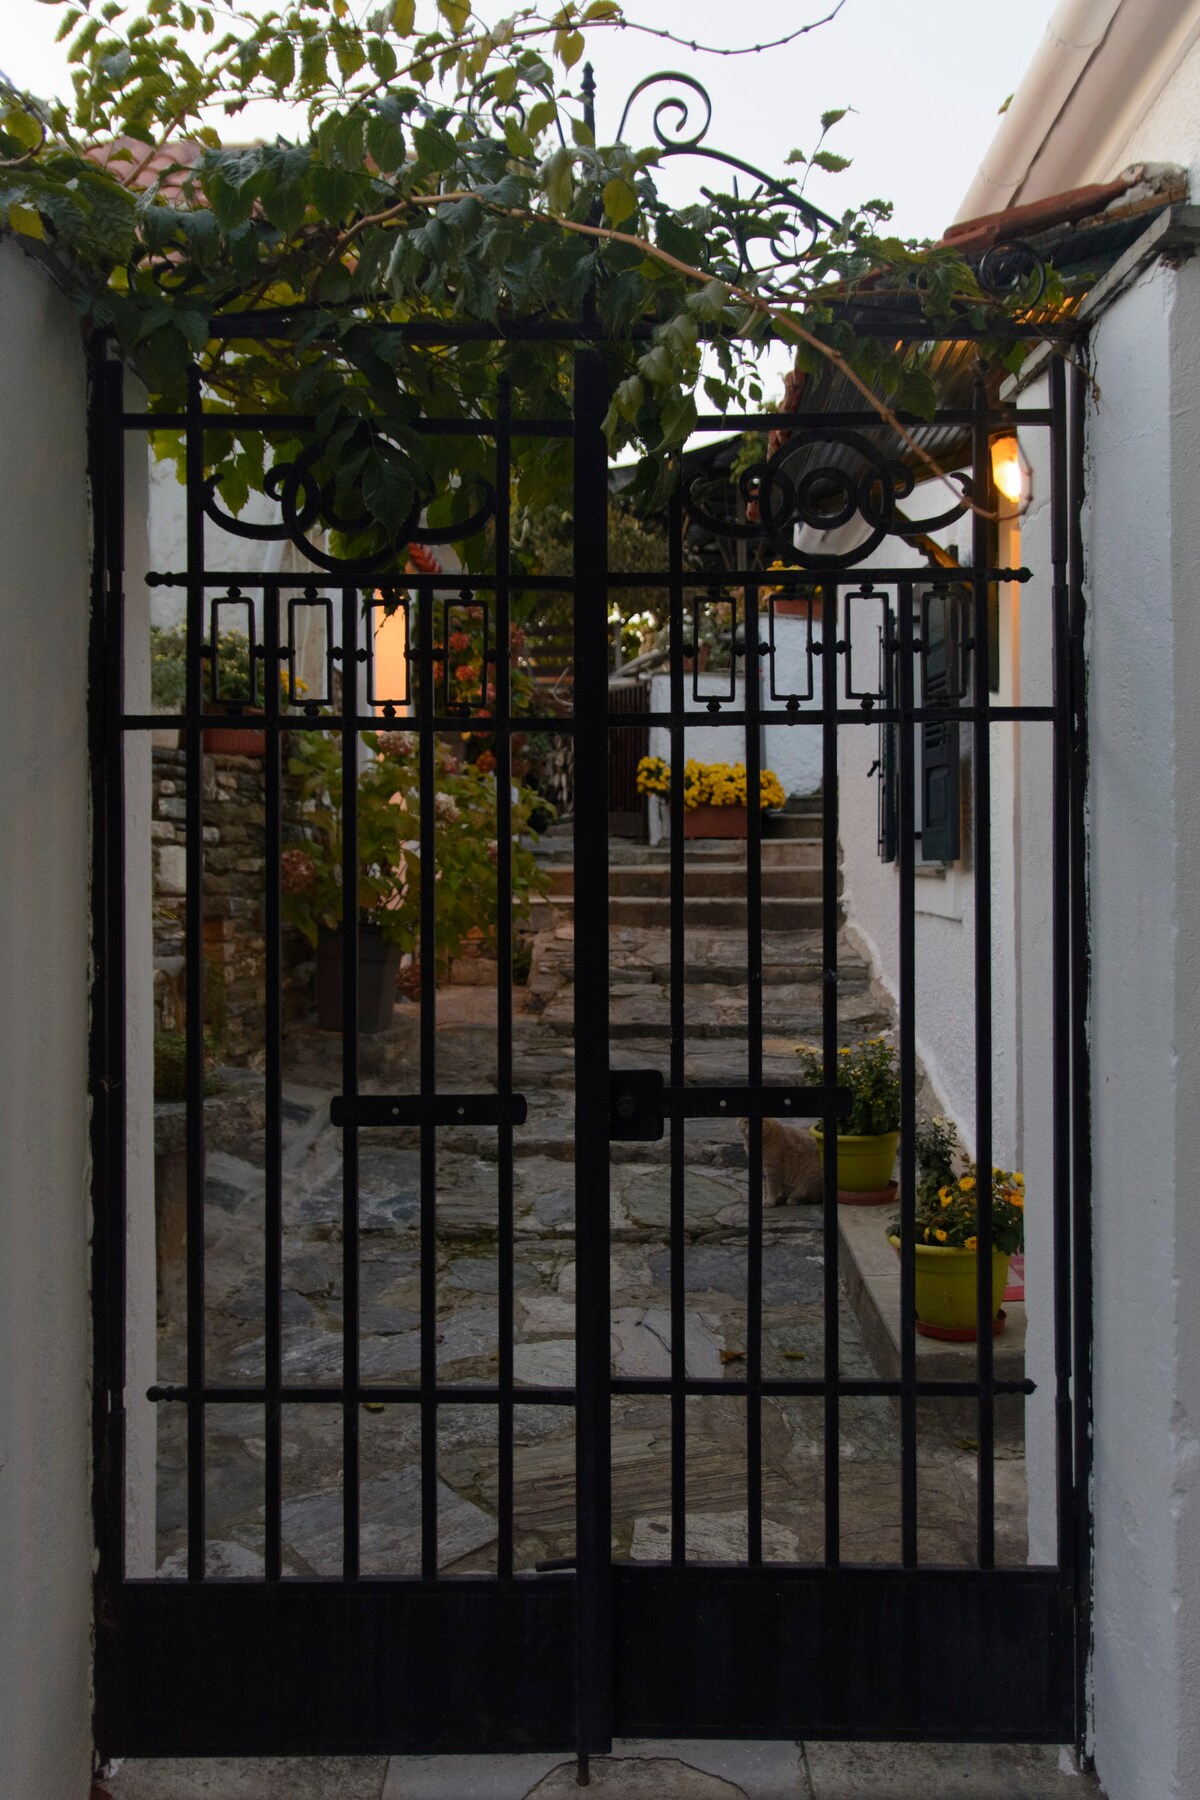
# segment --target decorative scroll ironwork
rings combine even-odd
[[[335,573],[349,569],[371,573],[394,563],[409,543],[444,544],[462,541],[480,531],[496,515],[496,493],[490,482],[480,481],[484,499],[467,518],[434,528],[419,522],[432,494],[419,495],[391,540],[373,553],[342,557],[333,554],[325,543],[315,542],[312,533],[332,531],[352,539],[370,532],[375,522],[367,512],[348,517],[337,505],[334,481],[320,479],[314,470],[323,449],[315,440],[290,461],[273,465],[264,479],[264,493],[279,506],[281,516],[276,522],[260,523],[237,518],[219,505],[220,474],[212,475],[205,484],[204,509],[207,517],[221,529],[236,536],[257,541],[289,541],[316,566]]]
[[[685,488],[684,505],[688,518],[720,537],[763,540],[784,564],[805,569],[849,568],[866,560],[888,536],[938,530],[963,516],[971,504],[972,482],[962,471],[950,476],[964,497],[938,515],[920,519],[900,515],[897,505],[915,489],[915,473],[900,460],[889,456],[860,430],[825,425],[792,428],[782,446],[767,460],[753,465],[740,476],[739,490],[744,500],[756,503],[758,521],[745,523],[718,518],[704,508],[696,493],[704,474],[694,476]],[[856,546],[840,551],[797,547],[796,534],[803,529],[822,534],[838,531],[858,521],[866,534]]]
[[[1028,305],[1033,305],[1043,296],[1047,281],[1047,264],[1040,252],[1022,239],[995,244],[985,252],[974,267],[980,286],[987,294],[998,297],[1017,295]]]
[[[617,142],[623,142],[632,108],[641,96],[661,87],[668,89],[654,101],[651,123],[660,163],[675,157],[702,158],[733,173],[732,193],[722,193],[703,186],[700,191],[737,246],[737,270],[727,272],[738,282],[752,277],[758,291],[770,297],[783,298],[783,290],[772,280],[772,271],[779,266],[793,267],[799,253],[812,247],[821,227],[835,228],[838,222],[805,198],[799,190],[742,159],[705,143],[712,120],[712,100],[703,85],[693,77],[677,71],[663,71],[639,80],[628,96],[617,127]],[[694,101],[704,109],[702,123],[689,129]],[[739,192],[739,176],[747,177],[754,185],[747,196]],[[765,247],[770,257],[756,259],[754,247]]]

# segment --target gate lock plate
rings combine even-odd
[[[610,1075],[610,1139],[617,1141],[659,1141],[664,1135],[666,1118],[838,1118],[848,1116],[853,1100],[849,1089],[838,1087],[668,1087],[660,1070],[611,1070]]]
[[[428,1097],[417,1095],[386,1095],[334,1096],[330,1109],[331,1122],[336,1127],[386,1127],[431,1125],[443,1127],[510,1124],[521,1125],[527,1120],[527,1103],[524,1095],[468,1094],[441,1093]]]

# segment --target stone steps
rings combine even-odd
[[[684,921],[687,930],[745,930],[749,916],[745,895],[695,896],[685,898]],[[764,933],[819,929],[824,918],[820,894],[807,897],[764,895],[762,902],[762,928]],[[610,901],[610,924],[612,929],[668,930],[670,923],[670,900],[666,895],[613,895]],[[560,895],[534,903],[531,913],[531,927],[535,932],[572,924],[573,895]],[[838,925],[845,921],[840,904],[837,913]]]

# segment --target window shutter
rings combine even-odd
[[[961,852],[961,823],[958,721],[926,719],[921,726],[921,861],[950,863],[958,859]],[[922,704],[926,710],[955,703],[960,697],[960,597],[944,589],[925,593],[922,603]]]
[[[878,745],[875,769],[877,774],[877,836],[879,857],[886,863],[896,861],[898,849],[897,786],[897,748],[896,725],[882,722],[878,728]],[[894,658],[891,653],[894,634],[892,613],[889,605],[885,610],[884,624],[880,632],[879,656],[880,662],[878,689],[887,710],[894,706]]]

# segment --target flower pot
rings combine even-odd
[[[916,1244],[915,1249],[915,1299],[918,1331],[930,1336],[949,1337],[959,1341],[974,1341],[977,1336],[977,1251],[940,1245]],[[997,1250],[992,1250],[992,1318],[998,1320],[1008,1278],[1009,1256]],[[889,1240],[899,1255],[900,1239],[892,1234]]]
[[[683,835],[685,839],[706,838],[745,839],[748,831],[746,807],[701,805],[689,810],[685,809],[683,816]]]
[[[836,1143],[838,1189],[854,1193],[881,1193],[889,1187],[900,1135],[898,1131],[871,1135],[837,1134]],[[819,1125],[812,1128],[824,1155],[823,1135]]]
[[[386,939],[378,926],[364,925],[359,928],[358,951],[358,1026],[360,1034],[376,1033],[387,1029],[392,1023],[402,951],[400,946]],[[343,989],[342,976],[343,934],[340,930],[319,932],[317,951],[317,1021],[320,1028],[335,1031],[343,1030]]]
[[[707,669],[710,651],[710,646],[706,644],[701,644],[697,652],[685,653],[682,658],[682,668],[684,673],[703,672]]]
[[[792,597],[786,598],[774,597],[772,612],[775,618],[786,617],[794,617],[808,619],[810,615],[814,624],[822,620],[822,599],[816,598],[811,600]]]
[[[266,757],[266,730],[250,728],[236,728],[227,723],[222,725],[206,727],[202,735],[202,746],[205,753],[256,757]],[[263,717],[263,709],[246,707],[237,717],[248,718]],[[233,715],[222,714],[227,719]]]

